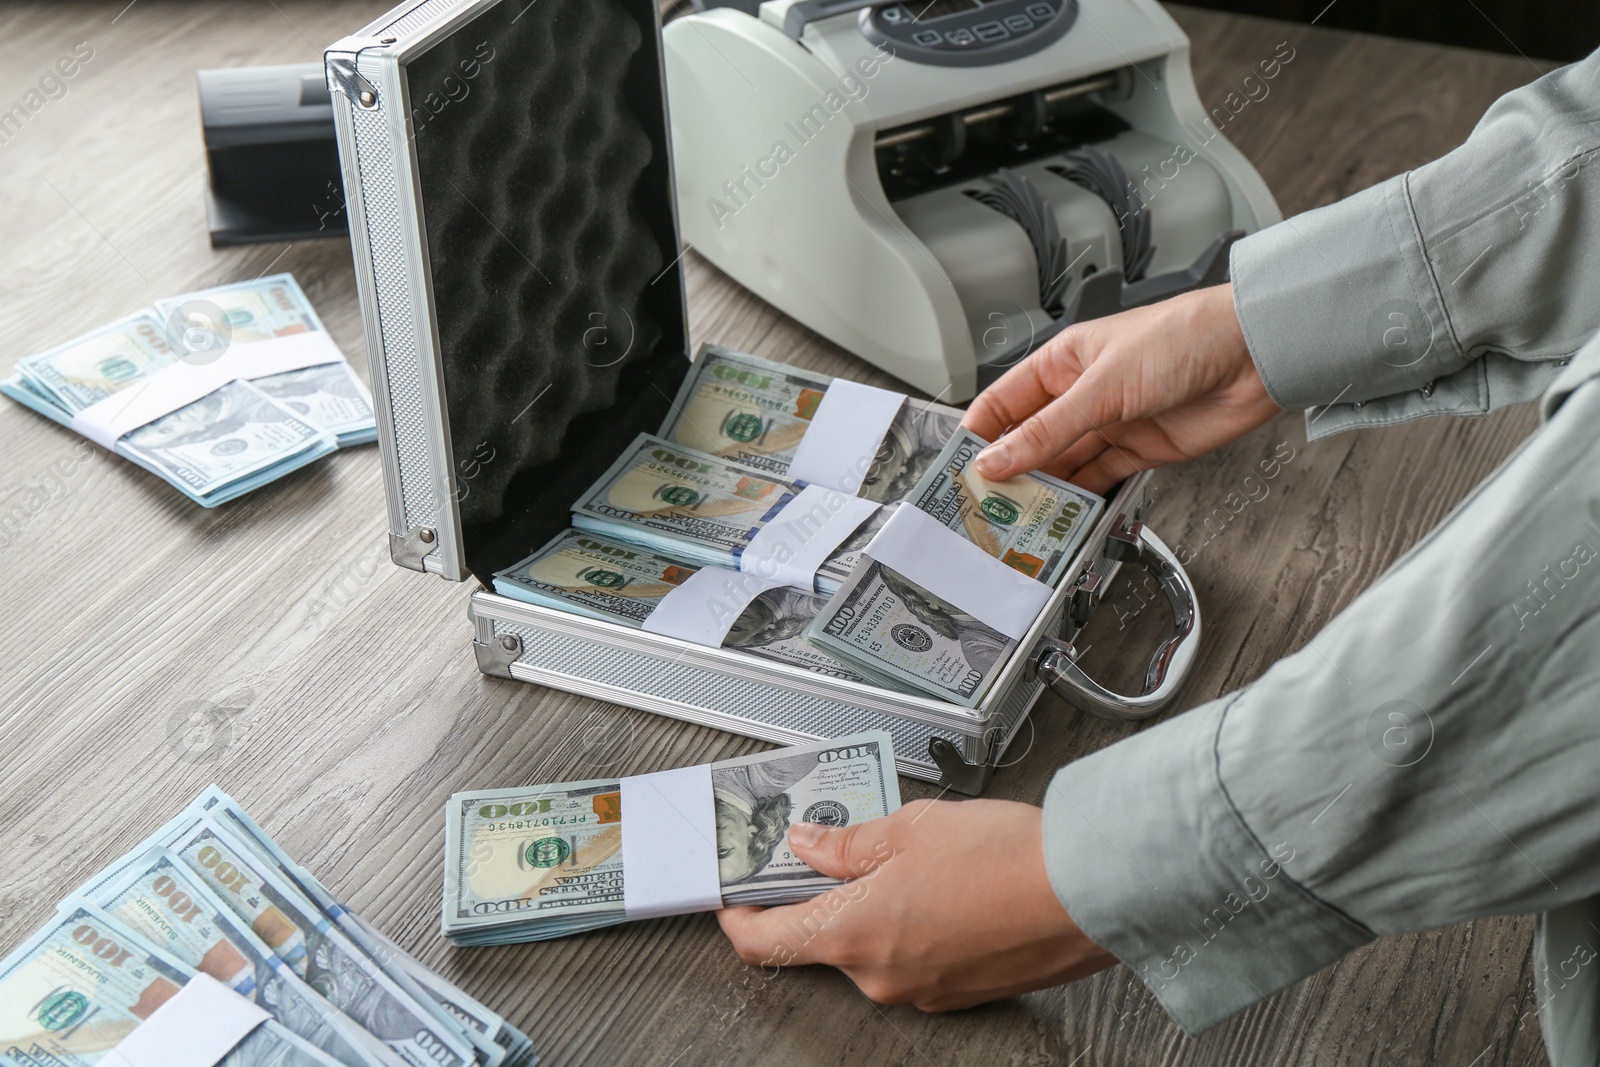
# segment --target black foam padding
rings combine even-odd
[[[659,26],[653,0],[503,0],[406,65],[414,137],[466,562],[482,582],[569,526],[570,506],[639,432],[657,430],[689,364],[668,152]]]

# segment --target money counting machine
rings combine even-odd
[[[671,121],[682,231],[687,242],[741,284],[834,342],[948,403],[967,400],[1056,327],[1225,280],[1231,241],[1282,218],[1262,180],[1202,108],[1190,71],[1188,38],[1154,0],[768,0],[756,15],[720,6],[676,19],[664,28]]]
[[[1194,660],[1201,623],[1191,588],[1172,552],[1139,520],[1147,503],[1144,474],[1127,480],[1099,511],[976,705],[893,689],[502,595],[493,578],[573,525],[576,504],[641,434],[658,434],[674,410],[695,413],[676,399],[692,367],[657,0],[410,0],[326,52],[386,487],[392,559],[410,570],[482,583],[470,596],[471,648],[483,673],[543,685],[787,744],[881,728],[892,734],[899,770],[977,793],[1006,752],[1027,753],[1030,710],[1047,686],[1084,707],[1121,719],[1148,715],[1172,698]],[[1168,594],[1175,630],[1154,654],[1143,694],[1108,694],[1082,674],[1070,643],[1097,603],[1096,592],[1125,561],[1143,565]],[[753,411],[725,423],[731,442],[755,441],[764,422]],[[795,409],[821,420],[840,383],[833,380]],[[672,506],[693,507],[700,497],[670,485]],[[603,567],[591,585],[617,585]],[[614,727],[625,736],[630,721],[620,712]]]

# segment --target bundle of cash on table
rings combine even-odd
[[[347,363],[343,359],[226,383],[205,396],[117,437],[114,451],[165,480],[202,506],[215,506],[268,483],[340,447],[374,441],[376,429],[370,395]],[[175,297],[20,362],[14,374],[0,381],[0,392],[65,426],[73,427],[76,416],[115,395],[133,398],[156,373],[185,361],[200,367],[227,352],[260,342],[327,331],[291,274],[281,274]]]
[[[538,1062],[527,1038],[492,1011],[417,962],[340,904],[319,881],[291,860],[232,799],[213,786],[165,827],[93,878],[59,906],[55,919],[0,963],[0,1067],[120,1067],[115,1047],[199,974],[215,980],[269,1015],[221,1062],[228,1067],[520,1067]]]
[[[489,945],[549,939],[625,922],[623,825],[630,815],[622,806],[619,778],[469,791],[453,795],[447,808],[443,933],[457,945]],[[801,822],[843,827],[886,815],[901,806],[890,735],[875,731],[839,739],[780,749],[710,764],[719,876],[724,906],[783,904],[806,900],[842,883],[805,866],[787,848],[788,829]]]
[[[1033,472],[1001,482],[986,481],[970,463],[986,442],[959,426],[961,411],[922,401],[908,401],[899,411],[863,483],[861,495],[885,505],[834,552],[816,575],[815,593],[786,586],[761,593],[737,620],[723,646],[843,679],[936,696],[975,707],[1015,650],[1016,643],[862,554],[895,506],[915,506],[1002,562],[1051,587],[1057,584],[1106,505],[1102,498],[1053,477]],[[737,567],[744,548],[802,487],[784,475],[832,378],[706,345],[658,436],[642,435],[577,503],[571,529],[494,578],[497,593],[638,628],[671,590],[704,566]],[[922,648],[885,644],[876,634],[911,622],[930,638]]]

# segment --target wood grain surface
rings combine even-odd
[[[399,943],[525,1028],[551,1064],[1209,1064],[1543,1064],[1530,974],[1530,919],[1496,918],[1378,942],[1196,1039],[1183,1036],[1129,970],[947,1017],[872,1005],[835,971],[812,968],[767,977],[740,964],[708,915],[647,922],[544,945],[457,951],[438,936],[444,800],[460,788],[642,772],[758,750],[754,741],[477,673],[462,587],[393,567],[387,558],[382,480],[375,448],[347,450],[232,505],[206,512],[128,462],[80,449],[77,437],[12,403],[0,404],[0,543],[5,555],[0,671],[0,951],[20,943],[82,879],[162,823],[212,780],[229,790],[300,860]],[[170,294],[282,270],[294,271],[339,342],[360,364],[363,348],[348,243],[342,239],[210,250],[201,195],[206,179],[194,79],[196,68],[319,60],[321,48],[389,5],[296,0],[62,2],[0,7],[0,111],[26,95],[57,57],[88,41],[94,58],[0,148],[0,367]],[[1302,417],[1287,415],[1207,459],[1156,473],[1153,528],[1198,547],[1191,569],[1207,618],[1200,665],[1180,704],[1187,708],[1241,685],[1308,640],[1510,453],[1535,423],[1525,407],[1474,420],[1435,420],[1306,444]],[[1175,8],[1190,35],[1202,101],[1216,105],[1286,39],[1296,52],[1265,98],[1247,106],[1224,130],[1258,167],[1288,213],[1317,207],[1433,157],[1461,141],[1493,98],[1537,75],[1530,61]],[[691,253],[688,270],[693,337],[882,382],[883,378],[751,296]],[[1043,700],[1018,762],[998,772],[988,795],[1038,802],[1054,768],[1133,732]],[[1089,667],[1113,677],[1137,668],[1162,620],[1133,587],[1115,589],[1094,624]],[[1260,500],[1198,532],[1256,465],[1285,441],[1294,454]],[[908,797],[934,791],[903,781]]]

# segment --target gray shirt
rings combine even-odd
[[[1059,898],[1087,934],[1135,970],[1185,1030],[1201,1031],[1377,938],[1503,913],[1537,913],[1536,976],[1544,1038],[1556,1067],[1600,1064],[1600,338],[1600,53],[1498,100],[1463,146],[1434,163],[1240,241],[1231,260],[1236,304],[1251,353],[1274,400],[1307,410],[1310,437],[1441,413],[1470,415],[1539,396],[1545,424],[1450,516],[1301,650],[1277,663],[1256,682],[1061,769],[1044,799],[1046,863]]]

